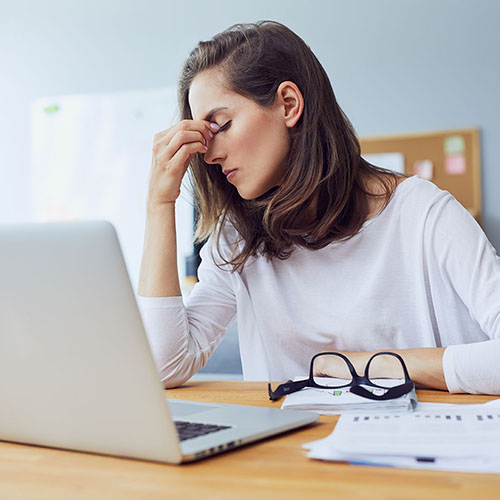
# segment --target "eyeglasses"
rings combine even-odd
[[[277,400],[284,396],[308,387],[324,389],[337,389],[349,387],[351,393],[373,400],[382,400],[395,399],[414,390],[414,383],[410,378],[405,364],[401,356],[392,352],[377,352],[367,362],[363,376],[358,375],[351,361],[343,354],[336,352],[323,352],[313,356],[310,363],[309,378],[297,381],[290,380],[280,385],[273,391],[268,383],[268,389],[270,400]],[[404,379],[404,383],[395,386],[389,382],[385,384],[379,374],[387,371],[389,364],[391,368],[391,373],[396,374],[393,378]],[[373,389],[386,389],[382,394],[376,394]],[[376,377],[370,377],[370,373],[376,374]],[[335,378],[329,374],[335,373]],[[377,384],[372,380],[377,379]]]

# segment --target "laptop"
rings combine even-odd
[[[257,407],[171,400],[166,398],[150,349],[115,230],[108,221],[83,221],[49,223],[0,225],[0,400],[2,404],[0,415],[0,440],[175,464],[199,459],[314,422],[318,419],[317,413]],[[263,387],[263,398],[268,397]]]

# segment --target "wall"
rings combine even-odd
[[[324,65],[331,78],[339,101],[360,135],[371,135],[478,126],[482,132],[484,227],[494,245],[500,249],[500,198],[497,194],[500,172],[496,166],[500,151],[497,91],[500,87],[500,67],[498,63],[500,2],[493,0],[353,0],[349,1],[257,0],[250,2],[219,1],[99,0],[76,1],[72,0],[12,0],[0,2],[0,58],[2,65],[0,84],[0,222],[29,219],[31,215],[29,164],[29,108],[31,100],[43,96],[155,88],[175,83],[183,60],[199,39],[207,38],[231,24],[267,18],[284,22],[304,38]]]

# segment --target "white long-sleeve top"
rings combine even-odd
[[[307,372],[311,356],[323,350],[362,351],[424,347],[447,347],[442,364],[449,392],[462,392],[500,394],[500,259],[475,220],[450,194],[415,176],[400,182],[385,210],[366,222],[359,233],[347,241],[335,242],[320,250],[297,248],[287,260],[250,258],[241,273],[218,268],[214,262],[220,262],[212,237],[203,248],[198,282],[184,305],[181,297],[157,298],[140,297],[139,302],[151,347],[165,387],[180,385],[203,367],[223,337],[230,322],[236,314],[244,380],[282,381]],[[226,228],[222,239],[224,256],[229,257],[235,237],[234,229]]]

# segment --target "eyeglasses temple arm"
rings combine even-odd
[[[284,396],[291,393],[296,392],[311,384],[308,378],[303,380],[297,381],[288,380],[286,383],[281,384],[273,391],[269,382],[268,387],[268,391],[270,400],[274,401],[279,399]]]

